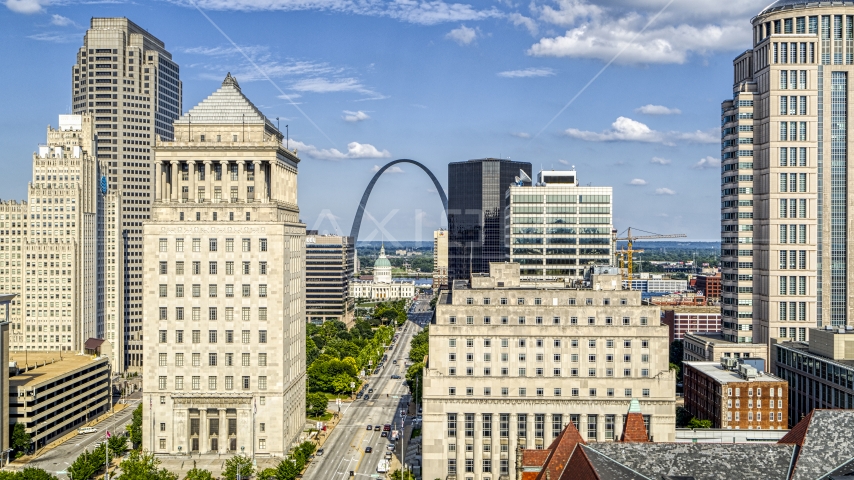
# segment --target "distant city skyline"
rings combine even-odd
[[[249,1],[186,3],[53,4],[43,0],[8,0],[0,22],[5,34],[1,53],[20,71],[43,73],[4,76],[0,83],[5,114],[0,136],[4,149],[0,198],[23,199],[29,172],[26,165],[45,125],[72,108],[68,77],[90,17],[126,16],[168,44],[184,81],[182,113],[203,99],[230,70],[267,115],[289,134],[289,147],[298,149],[302,160],[300,182],[301,217],[310,229],[347,234],[360,196],[376,168],[398,157],[418,160],[436,172],[444,185],[447,163],[490,156],[530,162],[535,169],[577,166],[582,184],[614,185],[614,225],[621,231],[630,225],[661,233],[684,232],[693,240],[716,240],[719,236],[719,99],[729,96],[731,59],[750,41],[749,19],[765,6],[766,0],[751,0],[728,6],[709,1],[677,2],[650,0],[623,7],[612,1],[561,0],[487,6],[435,2],[419,4],[336,3],[271,1],[260,7]],[[368,206],[360,240],[387,238],[430,241],[434,229],[447,226],[441,204],[427,177],[409,166],[387,171]],[[39,91],[39,102],[20,93]]]

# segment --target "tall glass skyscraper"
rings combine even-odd
[[[777,0],[752,19],[753,47],[734,59],[733,98],[722,103],[722,320],[725,339],[736,342],[770,344],[772,340],[808,340],[809,328],[850,324],[853,303],[848,298],[848,246],[848,156],[847,115],[849,77],[854,71],[854,3],[805,0]]]
[[[448,167],[448,218],[449,240],[448,244],[449,286],[457,279],[468,279],[471,273],[489,273],[489,262],[505,262],[505,208],[507,203],[506,192],[522,170],[530,177],[533,168],[530,163],[490,158],[450,163]]]

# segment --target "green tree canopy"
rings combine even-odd
[[[22,423],[15,423],[12,433],[11,447],[21,454],[29,450],[31,442],[31,435],[27,433],[25,425]]]
[[[40,468],[27,467],[20,471],[17,480],[57,480],[57,477]]]
[[[160,462],[153,454],[144,451],[132,450],[126,460],[122,461],[120,465],[121,473],[116,480],[178,480],[178,476],[164,468],[158,469]],[[77,480],[76,475],[73,479]]]
[[[410,346],[409,359],[414,362],[423,362],[425,356],[427,356],[429,352],[429,344],[428,346],[429,337],[428,328],[425,328],[411,338]]]
[[[189,470],[183,480],[214,480],[211,472],[204,469],[198,469],[194,460],[193,465],[193,469]]]
[[[696,429],[709,429],[713,426],[711,420],[701,420],[696,418],[692,418],[687,424],[687,428]]]
[[[142,406],[141,402],[133,412],[132,416],[132,420],[130,424],[126,426],[133,448],[139,448],[142,442]]]
[[[328,398],[322,393],[308,393],[306,396],[306,412],[309,417],[320,417],[326,412],[328,405]]]
[[[240,454],[242,455],[236,455],[225,461],[225,470],[223,473],[223,477],[227,480],[236,480],[238,472],[242,478],[247,478],[253,475],[254,471],[252,464],[252,460],[248,456]]]

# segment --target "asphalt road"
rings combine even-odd
[[[139,405],[140,399],[131,399],[128,406],[116,415],[101,422],[95,426],[97,432],[89,434],[77,435],[59,446],[45,452],[37,458],[28,463],[26,467],[34,467],[41,468],[53,474],[65,471],[84,450],[92,451],[98,443],[104,441],[106,429],[112,433],[124,433],[126,425],[130,424],[133,410]],[[57,474],[61,478],[65,478],[63,474]]]
[[[303,477],[307,480],[345,480],[350,478],[349,472],[354,470],[356,478],[379,477],[376,471],[378,464],[384,457],[387,446],[390,442],[375,429],[369,431],[365,428],[368,424],[375,425],[394,424],[396,429],[401,430],[399,410],[407,408],[409,400],[408,388],[404,384],[404,379],[390,379],[391,375],[396,374],[405,377],[405,364],[408,360],[409,343],[413,335],[422,329],[414,323],[409,321],[404,324],[403,331],[396,342],[382,371],[378,374],[368,378],[369,387],[374,390],[368,401],[358,400],[342,406],[343,419],[331,433],[323,447],[324,453],[314,459]],[[426,313],[420,312],[416,314],[410,314],[410,319],[423,317]],[[367,446],[374,448],[372,453],[364,452]],[[399,445],[395,453],[399,459],[400,449]],[[393,365],[393,360],[398,360],[398,365]]]

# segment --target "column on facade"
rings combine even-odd
[[[597,415],[597,435],[598,439],[606,440],[605,425],[605,419],[606,415],[601,413]]]
[[[277,200],[281,200],[281,195],[280,191],[281,187],[280,183],[281,181],[281,166],[277,160],[271,167],[271,177],[272,177],[270,182],[271,186],[271,191],[274,192],[272,196]]]
[[[160,186],[159,184],[160,192],[160,200],[164,202],[168,202],[170,197],[170,190],[169,190],[171,183],[169,180],[169,163],[159,162],[158,164],[160,168]]]
[[[205,176],[205,197],[208,202],[212,201],[213,196],[212,177],[212,160],[203,160],[203,169]]]
[[[175,160],[170,161],[171,167],[170,183],[171,191],[171,198],[172,202],[178,202],[178,194],[179,188],[178,175],[178,171],[179,161]]]
[[[619,437],[621,437],[623,429],[623,422],[624,418],[622,414],[615,415],[614,430],[614,440],[617,441],[623,440]]]
[[[198,199],[197,188],[197,183],[196,160],[187,160],[188,170],[188,181],[189,183],[188,202],[194,202]]]
[[[588,433],[587,424],[587,414],[583,413],[579,415],[579,432],[584,439],[591,442],[591,439],[587,438],[587,431]]]
[[[200,421],[199,438],[199,453],[207,453],[209,450],[209,437],[208,432],[209,426],[207,416],[207,408],[199,408]]]
[[[229,202],[230,196],[229,173],[228,169],[229,167],[229,162],[226,160],[220,160],[221,176],[221,189],[223,201]]]
[[[509,417],[509,437],[507,457],[511,477],[516,475],[516,451],[518,447],[517,423],[518,417],[516,413],[511,413]],[[500,460],[499,462],[499,469],[500,467]]]
[[[218,443],[219,453],[226,453],[228,449],[228,426],[226,412],[227,414],[227,409],[221,407],[218,411],[219,421],[220,425],[219,426]]]
[[[266,202],[265,191],[265,177],[263,168],[263,164],[261,160],[254,160],[253,162],[255,170],[255,179],[254,183],[255,187],[255,195],[256,201],[262,202]]]
[[[245,191],[246,181],[245,160],[237,160],[237,170],[238,182],[237,197],[238,201],[245,201],[246,197]]]

